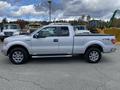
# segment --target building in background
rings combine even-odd
[[[29,22],[28,27],[31,33],[32,32],[36,30],[41,27],[42,27],[42,24],[39,22]]]

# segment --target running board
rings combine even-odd
[[[47,56],[49,55],[45,56],[46,55],[42,56],[32,56],[32,58],[43,58],[56,57],[72,57],[74,55],[53,55]]]

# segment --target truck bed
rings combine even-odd
[[[114,35],[104,34],[96,34],[92,33],[90,34],[77,34],[74,36],[112,36]]]

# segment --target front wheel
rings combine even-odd
[[[25,49],[21,48],[15,48],[11,50],[9,54],[9,58],[12,63],[15,64],[22,64],[28,61],[29,55]]]
[[[99,49],[95,48],[91,48],[87,50],[85,54],[85,59],[90,63],[98,63],[100,61],[101,57],[102,57],[101,52]]]

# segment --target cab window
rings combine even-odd
[[[39,36],[49,37],[56,36],[57,36],[57,32],[55,31],[57,31],[55,27],[47,27],[43,29],[38,32]]]
[[[69,36],[69,31],[68,27],[59,27],[58,32],[58,36]]]

